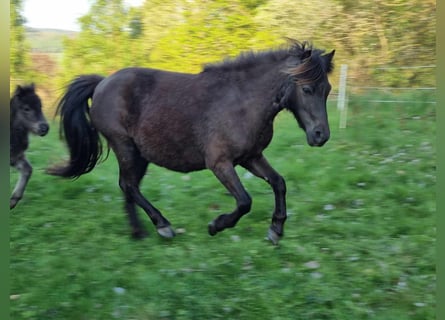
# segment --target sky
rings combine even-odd
[[[35,28],[49,28],[76,31],[80,31],[80,26],[77,22],[78,18],[88,13],[91,4],[95,0],[23,0],[23,15],[27,21],[24,26]],[[124,4],[131,6],[137,6],[143,3],[144,0],[124,0]]]

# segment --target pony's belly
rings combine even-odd
[[[185,173],[206,169],[205,165],[201,163],[194,163],[176,162],[160,163],[152,162],[159,166],[166,168],[173,171]]]
[[[151,149],[147,149],[141,152],[143,156],[146,160],[159,166],[164,167],[171,170],[181,172],[187,172],[200,170],[205,169],[205,161],[200,152],[195,148],[185,145],[177,146],[175,147],[163,145],[165,146],[161,146],[155,150]]]

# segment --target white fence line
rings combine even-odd
[[[337,104],[337,108],[340,112],[340,125],[339,123],[340,128],[346,128],[347,110],[347,97],[346,93],[347,83],[347,71],[348,67],[345,63],[341,65],[340,73],[339,90]]]
[[[375,87],[357,86],[350,86],[350,88],[360,89],[379,90],[436,90],[436,87],[394,87]]]
[[[380,70],[388,70],[405,69],[414,69],[431,68],[436,68],[436,65],[429,65],[425,66],[410,66],[392,67],[377,67],[373,69]]]
[[[340,71],[339,86],[337,97],[337,108],[340,113],[339,128],[346,128],[347,120],[347,116],[348,98],[347,91],[348,87],[347,82],[347,72],[348,66],[342,63]],[[387,87],[365,86],[348,86],[352,89],[373,90],[385,90],[389,91],[394,90],[436,90],[436,87]],[[418,101],[396,100],[366,100],[366,102],[383,103],[411,103],[436,104],[436,101]],[[424,66],[412,66],[390,67],[379,67],[373,69],[377,70],[386,70],[409,69],[436,68],[436,65],[428,65]]]
[[[420,101],[396,100],[367,100],[365,102],[385,103],[404,103],[421,104],[436,104],[436,102],[434,101]]]

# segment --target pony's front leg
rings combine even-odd
[[[285,197],[286,193],[286,187],[284,178],[275,171],[270,165],[264,156],[260,156],[260,157],[252,159],[241,165],[244,167],[256,176],[262,178],[270,184],[274,192],[275,198],[275,207],[272,218],[272,222],[268,232],[268,238],[273,244],[277,244],[283,235],[285,219],[287,219],[286,206],[286,201]]]
[[[26,186],[32,174],[32,167],[25,157],[18,159],[18,161],[14,163],[14,167],[20,172],[20,176],[18,182],[17,182],[10,199],[10,209],[12,209],[16,206],[19,201],[23,196]]]
[[[215,175],[220,181],[235,198],[237,205],[236,209],[231,214],[223,214],[219,216],[208,225],[209,234],[213,236],[224,229],[234,227],[242,216],[250,211],[252,201],[249,195],[242,185],[232,163],[228,162],[221,162],[213,164],[209,167]]]

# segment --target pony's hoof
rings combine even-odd
[[[165,226],[167,227],[162,227],[157,229],[158,234],[164,238],[172,238],[176,235],[172,228],[169,226]]]
[[[10,200],[10,209],[16,208],[15,207],[17,204],[19,200],[20,199],[12,198]]]
[[[217,234],[218,231],[217,230],[215,225],[213,221],[208,224],[208,231],[209,235],[213,236]]]
[[[272,242],[273,245],[278,245],[279,241],[281,238],[281,236],[276,233],[272,228],[269,228],[268,232],[267,239]]]

